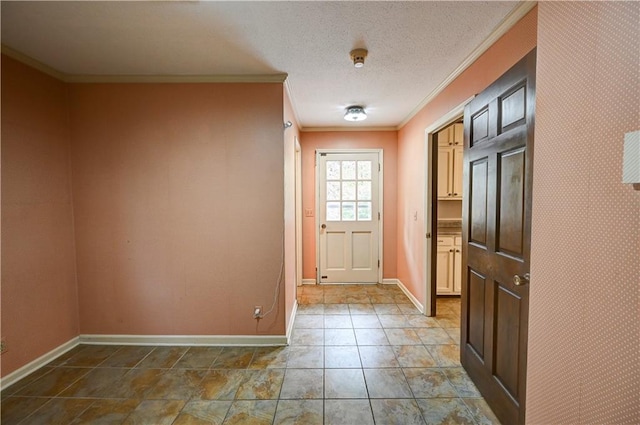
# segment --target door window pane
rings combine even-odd
[[[343,202],[342,205],[342,221],[354,221],[356,220],[355,211],[355,202]]]
[[[326,205],[326,220],[329,221],[340,221],[340,202],[327,202]]]
[[[361,180],[370,180],[371,178],[371,161],[358,161],[358,179]]]
[[[356,182],[354,181],[343,181],[342,184],[342,200],[356,200]]]
[[[327,195],[326,193],[327,200],[340,200],[341,198],[341,187],[340,182],[327,182],[326,186],[327,188]]]
[[[359,181],[358,183],[358,187],[357,192],[358,200],[371,200],[371,181]]]
[[[326,176],[327,180],[339,180],[340,178],[340,161],[327,161],[326,164]]]
[[[345,180],[355,180],[356,178],[356,161],[342,161],[342,179]]]
[[[358,202],[358,221],[371,221],[372,217],[372,206],[371,202]]]

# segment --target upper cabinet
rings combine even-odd
[[[456,123],[438,132],[438,146],[463,146],[463,123]]]
[[[462,198],[462,183],[463,135],[463,125],[456,123],[444,129],[438,133],[438,199],[443,200],[458,200]]]

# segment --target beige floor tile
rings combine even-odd
[[[274,418],[277,405],[277,400],[239,400],[233,402],[227,414],[224,424],[231,425],[271,425]]]
[[[376,400],[371,400],[371,404],[376,424],[391,424],[414,425],[424,425],[425,423],[419,407],[415,400],[411,399],[378,399]]]
[[[401,368],[382,368],[380,369],[364,369],[365,379],[369,396],[370,399],[379,398],[413,398],[412,393]]]
[[[368,425],[374,425],[373,416],[369,400],[325,400],[325,425],[343,425],[347,424]]]
[[[184,407],[172,425],[221,425],[232,403],[231,401],[189,401]]]
[[[132,412],[123,423],[123,425],[140,425],[144,424],[165,425],[171,425],[177,417],[186,402],[182,400],[147,400],[141,402]]]
[[[349,399],[366,398],[368,397],[362,369],[325,369],[324,381],[325,389],[325,398],[336,399]]]
[[[323,369],[286,369],[284,379],[280,395],[280,399],[322,399],[324,392]]]
[[[278,403],[274,420],[274,425],[322,425],[324,420],[323,413],[323,400],[279,400]]]

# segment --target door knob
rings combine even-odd
[[[530,275],[529,273],[525,273],[525,274],[521,276],[519,275],[514,275],[513,278],[513,283],[517,286],[521,286],[529,284],[530,280]]]
[[[326,227],[326,224],[322,224],[321,227],[322,229],[326,229],[327,225]]]

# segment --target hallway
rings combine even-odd
[[[439,318],[422,317],[396,285],[312,285],[299,288],[299,305],[291,345],[287,347],[166,347],[81,345],[2,392],[2,421],[3,425],[24,424],[263,424],[493,424],[497,421],[459,364],[459,298],[438,299]]]

